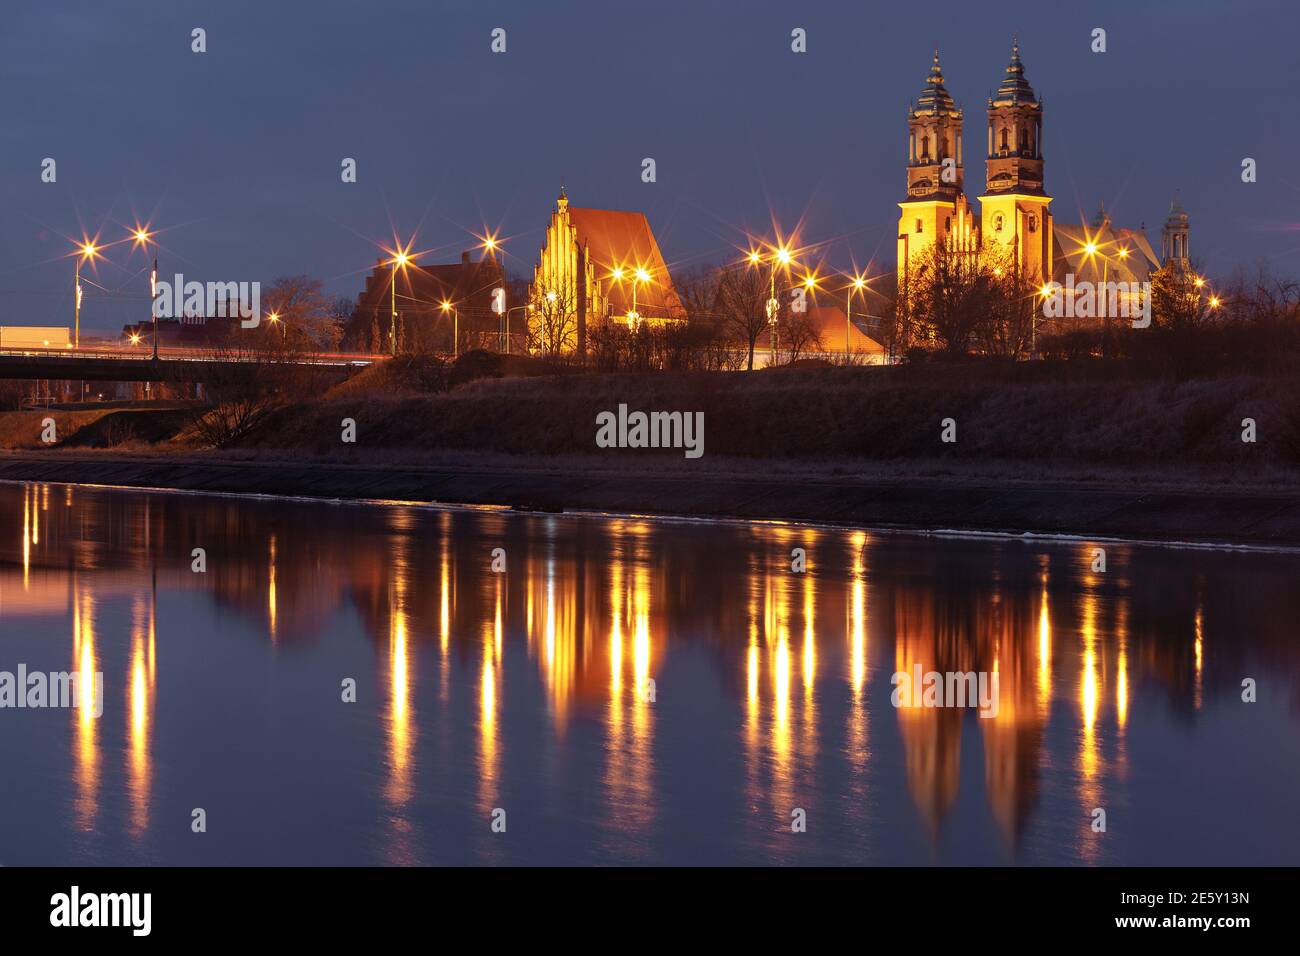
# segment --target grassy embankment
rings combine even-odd
[[[706,469],[723,464],[742,471],[761,458],[767,471],[804,467],[901,470],[923,463],[930,473],[960,475],[996,472],[1004,478],[1026,473],[1076,479],[1139,471],[1182,481],[1206,474],[1229,480],[1286,482],[1300,472],[1300,385],[1288,377],[1239,375],[1179,382],[1145,377],[1136,369],[1103,364],[1023,365],[973,365],[884,368],[799,368],[756,373],[575,373],[539,376],[482,377],[430,394],[427,378],[378,366],[318,397],[293,402],[276,411],[263,428],[224,454],[323,458],[347,462],[431,459],[460,454],[532,461],[587,457],[600,467]],[[40,448],[40,418],[55,417],[62,447],[107,447],[158,453],[193,452],[181,411],[117,411],[0,413],[0,448]],[[705,457],[685,462],[680,451],[596,449],[596,414],[624,403],[631,409],[704,412]],[[345,446],[339,438],[344,417],[357,421],[357,444]],[[957,442],[940,442],[941,420],[956,420]],[[1257,441],[1242,442],[1243,420],[1255,420]]]

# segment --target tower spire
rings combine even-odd
[[[917,112],[927,112],[933,114],[959,115],[960,111],[945,86],[937,46],[934,51],[932,65],[917,103]]]
[[[1017,34],[1013,39],[1011,59],[1006,69],[1004,78],[992,100],[992,105],[1001,105],[1021,103],[1036,103],[1037,99],[1031,85],[1026,81],[1024,66],[1021,60]]]

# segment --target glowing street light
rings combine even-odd
[[[453,357],[458,357],[458,343],[459,339],[458,328],[458,310],[449,300],[443,299],[440,305],[441,310],[444,314],[451,312],[453,316],[454,323],[453,342]]]
[[[633,288],[632,309],[628,315],[629,325],[639,325],[640,316],[637,307],[637,300],[638,288],[641,283],[648,283],[650,280],[650,275],[643,267],[637,266],[634,271]]]
[[[83,293],[80,281],[80,269],[83,261],[93,260],[98,253],[98,247],[91,241],[83,241],[78,252],[75,269],[74,344],[74,349],[79,349],[79,318]]]
[[[770,295],[766,307],[766,312],[771,332],[771,364],[775,366],[777,350],[777,318],[779,311],[779,304],[775,294],[775,271],[778,264],[787,270],[794,260],[788,245],[780,244],[774,250],[769,260],[769,277]],[[748,255],[749,264],[756,266],[761,263],[762,257],[759,251],[751,250]]]
[[[396,341],[397,312],[395,299],[396,281],[396,273],[399,268],[405,269],[411,260],[405,249],[398,248],[389,261],[390,267],[390,341],[392,358],[397,356]]]
[[[850,353],[851,317],[852,298],[855,292],[860,293],[864,292],[867,284],[865,278],[859,275],[854,275],[850,284],[846,288],[846,322],[845,359],[847,364]]]
[[[1220,299],[1216,296],[1211,296],[1209,303],[1211,309],[1215,309],[1219,308],[1220,304]]]
[[[157,360],[159,356],[158,325],[158,318],[156,313],[157,281],[158,264],[155,256],[150,276],[152,339],[152,359]],[[134,246],[145,249],[147,254],[149,244],[153,239],[153,234],[148,231],[147,227],[137,226],[130,237]]]
[[[269,322],[273,324],[273,325],[282,321],[278,311],[271,311],[267,317]],[[282,341],[287,341],[287,322],[281,323],[282,333]]]

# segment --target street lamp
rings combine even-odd
[[[281,320],[278,311],[271,311],[267,317],[269,322],[273,324],[280,323]],[[287,321],[281,324],[282,332],[282,342],[287,342]]]
[[[775,289],[775,270],[778,264],[788,269],[793,260],[792,254],[787,246],[783,244],[777,247],[768,259],[770,296],[766,306],[766,314],[770,326],[771,342],[771,355],[770,364],[775,366],[777,358],[777,318],[779,311],[779,303],[776,298]],[[748,256],[749,263],[757,267],[764,259],[758,251],[751,250]]]
[[[633,283],[632,309],[629,315],[629,325],[635,324],[639,328],[640,317],[637,305],[637,298],[638,288],[641,283],[650,281],[650,275],[643,267],[638,267],[634,270]]]
[[[156,255],[150,275],[152,338],[152,359],[156,361],[159,357],[158,326],[158,318],[156,312],[157,286],[157,277],[158,265]],[[152,234],[144,227],[137,226],[131,237],[135,246],[144,248],[147,254],[149,244],[152,239]]]
[[[850,350],[851,322],[851,311],[852,299],[854,292],[864,292],[867,283],[862,276],[854,276],[850,285],[846,286],[846,325],[845,354],[846,366],[849,360]]]
[[[397,353],[396,344],[396,333],[397,313],[395,301],[396,275],[398,267],[405,268],[410,260],[405,250],[398,250],[389,261],[390,267],[390,331],[391,355],[395,358]]]
[[[444,299],[441,303],[441,311],[445,314],[450,311],[453,316],[454,325],[453,340],[453,358],[458,357],[458,309],[450,302]]]
[[[79,320],[82,298],[82,287],[80,281],[80,271],[83,260],[93,260],[99,249],[91,241],[84,241],[78,253],[75,268],[74,342],[74,349],[79,349]]]
[[[1102,344],[1104,357],[1109,357],[1110,349],[1110,333],[1111,319],[1109,304],[1098,306],[1099,310],[1104,309],[1103,322],[1103,340]],[[1101,257],[1103,261],[1103,272],[1101,286],[1103,297],[1108,281],[1108,274],[1109,258],[1103,253]],[[1098,246],[1090,240],[1084,247],[1085,254],[1091,259],[1098,253]],[[1127,254],[1121,251],[1121,257]]]
[[[504,350],[506,354],[510,353],[509,315],[515,311],[522,311],[526,312],[532,309],[531,304],[526,304],[507,309],[505,315],[505,332],[506,338]]]

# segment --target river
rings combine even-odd
[[[211,496],[6,482],[0,485],[0,672],[64,672],[102,679],[101,707],[0,707],[0,864],[1231,864],[1293,864],[1300,856],[1300,642],[1300,556],[1291,553],[1022,538],[937,536],[767,523],[727,523]],[[971,674],[996,689],[996,706],[933,706],[922,696],[896,701],[894,675]]]

